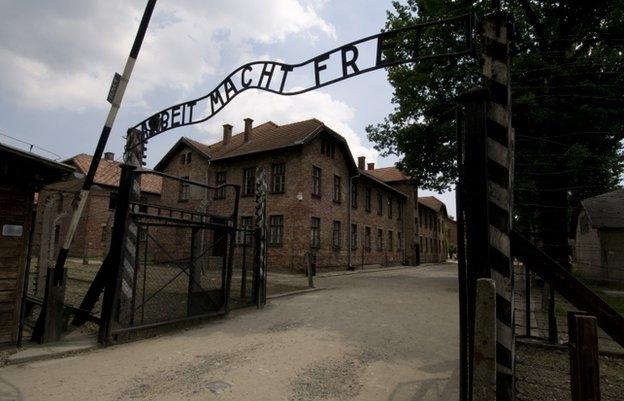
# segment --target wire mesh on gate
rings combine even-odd
[[[122,298],[116,313],[116,332],[169,323],[199,316],[205,316],[227,312],[230,291],[236,230],[235,224],[238,210],[239,188],[233,184],[214,187],[188,179],[162,173],[138,172],[143,180],[155,176],[162,180],[162,194],[158,202],[134,199],[130,202],[128,216],[129,222],[119,267],[123,270],[118,297]],[[127,239],[137,238],[134,242]]]

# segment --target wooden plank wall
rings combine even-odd
[[[17,328],[19,320],[20,294],[22,286],[30,225],[33,199],[33,192],[3,183],[0,187],[0,230],[4,224],[24,225],[22,237],[7,237],[0,235],[0,344],[15,342],[17,337]]]

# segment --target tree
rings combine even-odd
[[[624,162],[622,143],[624,136],[624,0],[606,1],[545,2],[534,0],[517,0],[503,5],[512,16],[515,28],[512,55],[512,109],[516,140],[514,224],[529,235],[560,262],[568,263],[567,234],[575,221],[580,200],[613,189],[621,181]],[[454,60],[427,61],[395,67],[388,70],[388,80],[394,88],[395,111],[378,124],[367,127],[368,136],[382,155],[398,155],[402,160],[397,164],[422,187],[436,190],[449,189],[456,181],[455,118],[455,96],[479,84],[480,62],[470,56]],[[490,10],[482,1],[465,1],[446,2],[422,0],[408,0],[406,4],[393,2],[393,12],[388,12],[386,26],[387,30],[473,11],[481,15]]]

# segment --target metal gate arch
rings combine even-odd
[[[492,277],[496,282],[499,311],[497,315],[497,401],[511,401],[514,397],[513,384],[514,336],[511,326],[513,319],[513,286],[509,235],[511,227],[513,176],[513,144],[509,68],[509,45],[511,26],[509,16],[503,12],[495,12],[478,19],[473,13],[380,33],[344,45],[298,64],[264,61],[248,63],[233,71],[213,90],[204,96],[175,105],[156,113],[128,129],[112,244],[108,258],[100,333],[103,343],[109,343],[115,335],[137,326],[129,314],[137,309],[136,289],[140,227],[150,224],[182,224],[198,230],[217,227],[207,214],[204,222],[181,218],[175,221],[141,212],[139,176],[146,173],[141,170],[148,140],[168,130],[207,121],[221,110],[238,94],[248,89],[258,89],[281,95],[294,95],[329,85],[371,71],[406,63],[471,55],[483,62],[483,87],[460,98],[461,110],[458,119],[458,164],[461,172],[457,191],[458,195],[460,308],[460,366],[461,400],[472,400],[472,374],[474,318],[474,281],[480,277]],[[255,227],[254,299],[259,306],[263,304],[266,296],[266,235],[265,204],[266,174],[259,172]],[[425,29],[445,27],[443,32],[456,40],[451,47],[434,51],[421,42]],[[231,260],[236,233],[238,190],[235,211],[220,228],[227,232],[229,264]],[[290,78],[307,69],[313,71],[314,79],[301,90],[287,86]],[[220,313],[228,313],[227,296],[232,278],[232,267],[224,266],[222,278],[224,298],[218,309]],[[373,63],[365,66],[359,57],[360,45],[372,44],[376,50]],[[339,75],[324,79],[329,72],[327,61],[333,58],[340,60]],[[403,49],[405,56],[399,59],[389,58],[388,49]],[[190,289],[195,283],[193,275],[188,273]],[[189,183],[216,189],[201,183],[184,180]],[[477,37],[480,42],[480,54],[476,49]],[[199,110],[207,110],[207,115],[199,115]]]

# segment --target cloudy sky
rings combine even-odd
[[[391,0],[276,0],[266,1],[244,0],[214,1],[188,0],[159,0],[107,147],[120,157],[126,129],[162,108],[207,94],[230,72],[240,65],[254,60],[277,60],[296,63],[356,39],[376,33],[383,27]],[[46,149],[64,158],[80,153],[92,153],[109,107],[106,97],[114,71],[121,72],[141,17],[145,3],[139,0],[52,0],[48,1],[0,0],[0,132]],[[385,71],[380,70],[297,96],[281,96],[250,90],[239,95],[221,112],[207,123],[169,131],[149,142],[147,166],[153,166],[179,137],[185,136],[209,143],[219,139],[223,123],[232,123],[236,132],[241,131],[244,117],[254,118],[256,125],[270,119],[279,124],[314,117],[323,121],[347,139],[355,156],[364,155],[380,167],[393,165],[397,158],[381,158],[367,139],[364,127],[382,120],[393,108],[391,103],[392,87],[387,83]],[[442,198],[449,207],[449,213],[454,215],[454,194],[443,194]],[[20,144],[0,134],[0,141],[16,146]]]

